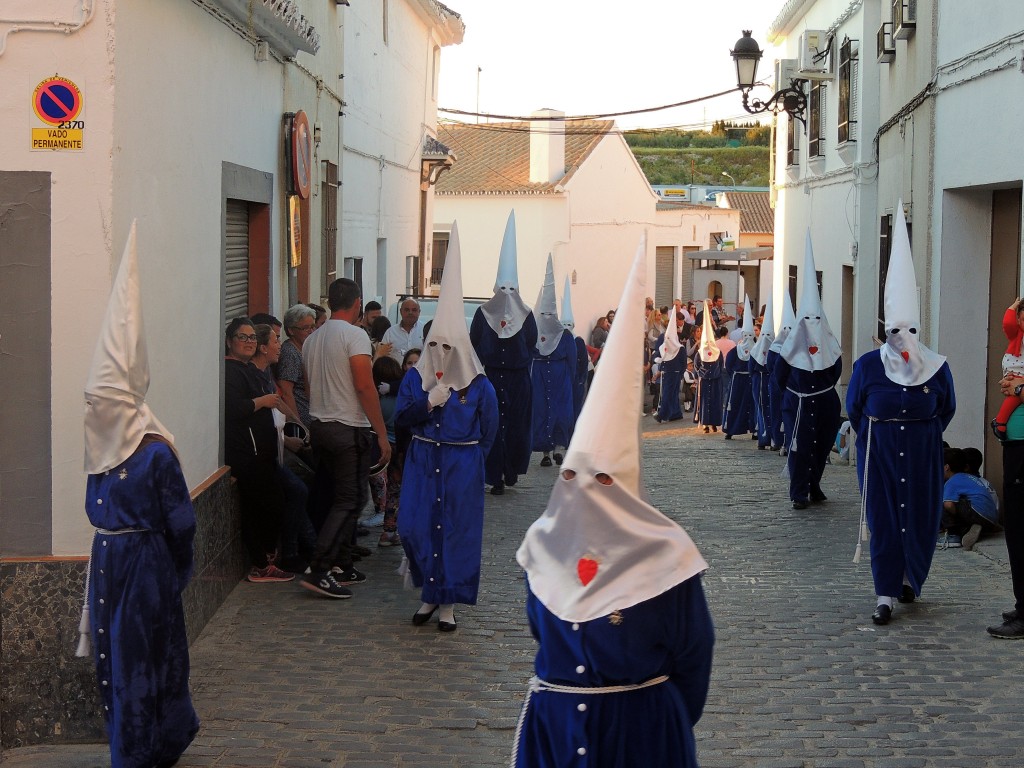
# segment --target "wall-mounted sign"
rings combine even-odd
[[[294,195],[288,197],[289,209],[289,258],[291,267],[296,268],[301,265],[301,208],[298,196]]]
[[[304,111],[299,111],[293,116],[291,135],[291,147],[293,178],[295,192],[304,199],[308,199],[311,187],[312,163],[312,134],[307,117]]]
[[[33,92],[32,104],[34,113],[44,127],[32,127],[31,150],[80,151],[84,148],[84,120],[80,119],[84,104],[82,93],[78,86],[67,77],[53,76],[42,81]]]

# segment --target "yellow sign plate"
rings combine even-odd
[[[32,150],[77,151],[82,151],[84,147],[83,139],[84,129],[32,128]]]

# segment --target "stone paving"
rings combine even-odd
[[[647,419],[644,469],[653,503],[688,529],[710,565],[705,584],[717,632],[713,678],[706,710],[696,729],[700,761],[703,768],[979,768],[1020,766],[1024,752],[1024,643],[992,640],[983,630],[1012,604],[1002,538],[983,539],[974,552],[939,550],[922,598],[911,606],[898,605],[891,625],[876,628],[869,619],[874,605],[867,552],[859,565],[852,562],[860,509],[854,467],[829,466],[822,486],[830,500],[804,511],[792,511],[781,472],[785,461],[744,439],[701,434],[686,422],[658,425]],[[360,564],[370,577],[349,601],[320,599],[296,585],[239,584],[192,648],[192,686],[203,729],[178,765],[182,768],[367,768],[435,766],[478,768],[506,765],[534,648],[524,617],[522,576],[513,556],[525,530],[544,507],[557,468],[541,469],[536,466],[503,497],[487,497],[481,604],[456,611],[460,629],[451,635],[409,623],[419,596],[400,587],[400,551],[379,550]],[[9,768],[91,768],[110,765],[103,746],[24,748],[3,753]]]

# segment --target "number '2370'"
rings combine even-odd
[[[60,130],[67,130],[84,129],[84,121],[78,120],[74,121],[67,121],[59,123],[56,127]]]

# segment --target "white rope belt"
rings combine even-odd
[[[479,440],[461,442],[453,441],[441,441],[416,434],[414,434],[413,439],[419,440],[425,442],[431,443],[438,446],[442,445],[455,446],[470,446],[479,444]]]
[[[516,767],[518,751],[523,726],[532,694],[536,692],[548,692],[567,693],[587,695],[620,693],[638,690],[658,685],[669,680],[669,676],[662,675],[638,684],[596,687],[586,687],[565,685],[547,682],[536,676],[531,677],[527,692],[516,728],[510,766]]]
[[[732,401],[732,396],[733,390],[735,386],[735,375],[749,375],[749,371],[734,371],[730,380],[730,385],[729,400],[726,406],[726,412],[731,411]]]
[[[824,394],[834,390],[834,384],[833,386],[823,390],[806,393],[799,392],[787,386],[786,390],[798,397],[798,405],[793,426],[793,434],[790,443],[789,452],[795,452],[797,449],[797,439],[798,429],[802,411],[803,400],[806,398]]]

